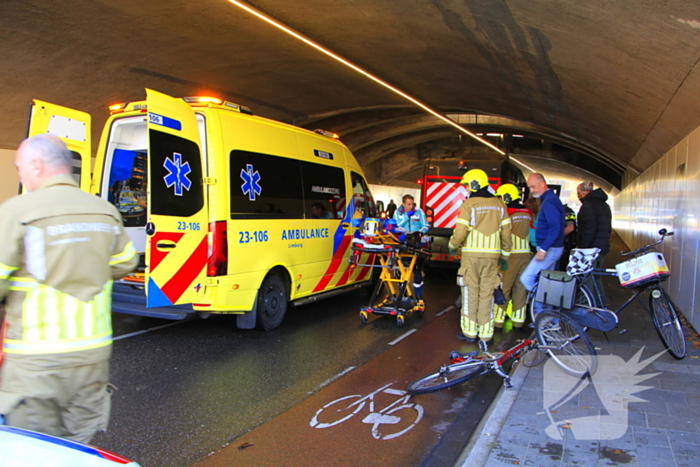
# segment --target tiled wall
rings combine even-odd
[[[700,313],[694,310],[700,304],[700,287],[697,283],[698,276],[700,229],[700,126],[643,173],[629,183],[615,199],[614,212],[614,228],[630,248],[637,248],[658,239],[658,230],[662,228],[675,232],[674,236],[666,239],[661,249],[672,273],[671,277],[664,285],[678,307],[696,330],[700,330]]]

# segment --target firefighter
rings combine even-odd
[[[106,201],[81,191],[72,175],[73,157],[62,140],[55,136],[42,134],[23,141],[17,151],[15,161],[20,181],[29,193],[11,198],[0,206],[0,297],[6,300],[6,331],[3,347],[5,359],[0,368],[0,412],[8,425],[41,432],[87,443],[97,431],[106,429],[110,413],[109,362],[112,345],[111,300],[112,280],[121,278],[137,266],[138,256],[123,227],[121,216],[115,207]]]
[[[503,291],[508,305],[495,305],[495,330],[503,329],[507,308],[510,308],[510,317],[513,323],[513,329],[522,329],[526,315],[527,292],[524,286],[518,279],[531,260],[531,252],[529,242],[529,231],[533,221],[533,212],[522,204],[518,188],[512,184],[504,184],[497,189],[496,196],[501,198],[506,205],[511,222],[512,242],[512,249],[507,269],[502,272]]]
[[[455,229],[449,241],[450,254],[456,254],[458,249],[462,250],[461,263],[457,278],[458,285],[462,288],[461,332],[457,334],[458,339],[474,342],[479,339],[480,348],[485,349],[494,332],[493,297],[494,290],[499,286],[499,263],[502,270],[506,268],[511,249],[511,224],[506,208],[500,200],[496,198],[488,182],[488,176],[483,170],[473,169],[465,174],[460,183],[468,187],[470,195],[462,204]]]

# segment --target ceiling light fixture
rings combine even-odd
[[[427,112],[491,148],[502,155],[506,153],[494,145],[483,139],[441,114],[433,110],[426,105],[398,89],[394,87],[322,46],[298,33],[272,18],[244,3],[237,0],[228,0],[229,2],[279,29],[310,46],[329,56],[339,62],[379,84],[413,103]]]
[[[534,169],[525,164],[519,160],[511,156],[509,156],[509,159],[514,162],[529,170],[534,173],[538,172]]]

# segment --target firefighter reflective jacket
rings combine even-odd
[[[461,246],[462,254],[468,254],[472,257],[481,258],[500,258],[506,259],[510,256],[512,247],[511,232],[511,221],[508,215],[506,207],[501,200],[492,195],[484,196],[479,196],[481,190],[464,201],[461,207],[456,226],[449,242],[449,247],[454,250]]]
[[[511,220],[512,244],[511,255],[527,254],[528,256],[531,254],[529,236],[530,228],[533,224],[533,215],[532,211],[523,206],[520,202],[515,201],[508,204],[507,210]]]
[[[116,208],[104,200],[81,191],[71,175],[59,175],[49,179],[36,191],[12,198],[0,206],[0,237],[3,241],[0,247],[0,298],[6,297],[7,330],[3,346],[6,358],[24,362],[28,365],[62,361],[70,366],[95,362],[108,357],[112,340],[111,311],[111,281],[122,277],[134,269],[138,261],[138,256],[123,227],[121,217]]]

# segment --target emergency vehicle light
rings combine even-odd
[[[111,113],[116,113],[120,111],[124,111],[127,105],[127,103],[117,103],[119,104],[114,104],[109,106],[108,108]]]
[[[183,97],[182,99],[186,102],[192,104],[205,104],[210,103],[222,105],[223,101],[222,100],[214,97],[202,96],[195,96],[193,97]]]
[[[339,135],[335,133],[321,129],[315,129],[314,132],[321,135],[334,139],[339,140]]]

